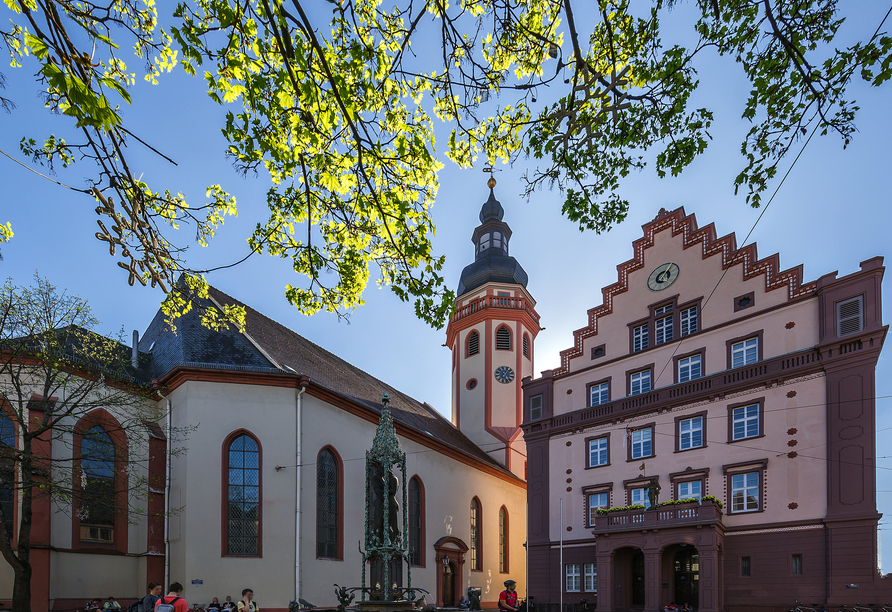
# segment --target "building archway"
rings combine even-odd
[[[635,609],[642,610],[645,605],[645,560],[643,551],[636,547],[624,547],[616,550],[614,558],[614,576],[613,609],[631,610]]]
[[[461,539],[451,536],[443,536],[434,545],[437,568],[436,574],[437,578],[436,597],[438,607],[453,607],[457,604],[463,582],[463,568],[465,556],[469,549],[467,545]]]

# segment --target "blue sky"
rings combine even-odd
[[[560,214],[561,193],[541,191],[526,201],[520,197],[522,172],[536,160],[521,160],[497,174],[497,194],[513,232],[511,250],[530,276],[529,287],[546,328],[536,341],[537,372],[559,365],[559,351],[572,345],[572,331],[586,324],[586,310],[601,303],[601,287],[616,281],[616,265],[632,257],[631,243],[662,206],[670,210],[682,205],[703,225],[714,221],[719,235],[736,231],[739,246],[760,213],[733,192],[733,179],[743,166],[739,144],[750,125],[739,118],[747,90],[737,66],[707,55],[700,71],[702,85],[692,104],[712,107],[716,118],[709,150],[678,178],[657,179],[649,168],[624,180],[623,191],[633,204],[628,219],[607,234],[582,233]],[[850,91],[861,107],[857,120],[858,132],[845,152],[839,139],[829,136],[812,140],[752,235],[762,257],[779,252],[783,269],[803,263],[806,281],[837,269],[843,275],[856,270],[863,259],[890,254],[889,145],[892,140],[892,86],[874,90],[857,82]],[[89,299],[104,331],[144,331],[159,306],[160,292],[126,285],[126,275],[109,256],[107,247],[92,236],[97,231],[94,200],[60,187],[0,157],[0,222],[12,222],[15,238],[3,247],[0,274],[25,285],[36,270],[58,286]],[[449,415],[449,356],[444,331],[433,330],[414,318],[413,305],[400,302],[389,290],[369,287],[364,305],[346,323],[324,313],[307,319],[288,304],[283,294],[286,283],[302,284],[286,261],[256,255],[238,267],[209,275],[214,285],[378,377]],[[266,214],[267,175],[239,177],[224,156],[225,143],[219,131],[224,111],[203,95],[203,81],[177,73],[164,76],[158,86],[136,85],[133,105],[124,112],[139,136],[178,162],[174,167],[138,145],[130,146],[137,170],[155,187],[164,185],[199,202],[209,184],[220,183],[239,200],[239,218],[228,220],[207,249],[194,244],[187,257],[195,268],[234,262],[249,252],[245,239]],[[444,274],[454,289],[462,268],[474,258],[470,239],[480,207],[488,195],[482,159],[470,170],[460,170],[444,159],[442,145],[437,152],[445,163],[433,216],[438,227],[434,246],[448,257]],[[68,129],[68,118],[48,115],[41,107],[31,65],[21,70],[2,68],[10,82],[6,94],[20,106],[12,115],[0,115],[0,149],[22,160],[17,144],[23,136],[38,138]],[[892,356],[887,348],[877,368],[878,454],[883,457],[892,423]],[[871,35],[886,9],[871,3],[845,24],[840,36],[849,41]],[[879,511],[892,513],[892,457],[878,459]],[[881,521],[885,571],[892,571],[892,518]],[[75,167],[58,173],[57,180],[79,187],[92,169]],[[685,5],[670,14],[676,27],[690,17]],[[571,264],[580,252],[589,255],[585,265]],[[892,320],[887,298],[883,320]],[[449,133],[442,128],[437,138],[444,143]]]

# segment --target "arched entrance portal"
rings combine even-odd
[[[699,554],[693,546],[687,546],[675,552],[674,565],[674,579],[675,601],[680,606],[685,603],[690,604],[695,610],[699,608]]]
[[[436,572],[437,580],[436,598],[438,607],[454,607],[458,601],[458,596],[462,589],[463,580],[462,576],[465,554],[468,550],[468,546],[460,539],[452,536],[446,536],[439,539],[434,545],[437,568]]]
[[[645,605],[646,592],[645,569],[645,558],[641,549],[630,547],[618,549],[614,558],[614,582],[613,602],[614,609],[625,610],[642,610]]]

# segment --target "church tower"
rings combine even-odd
[[[462,271],[453,315],[447,328],[447,344],[452,352],[452,421],[461,431],[491,456],[520,477],[524,477],[525,451],[520,424],[522,420],[522,398],[521,379],[533,375],[534,341],[540,329],[534,301],[527,289],[528,276],[509,251],[512,229],[503,221],[504,211],[494,194],[495,179],[491,177],[488,183],[490,193],[479,214],[480,223],[472,235],[476,259]]]

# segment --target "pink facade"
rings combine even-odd
[[[858,584],[858,601],[889,601],[892,585],[877,574],[874,371],[887,329],[881,321],[882,258],[862,262],[860,271],[838,279],[835,273],[805,284],[800,267],[781,271],[777,256],[759,260],[754,245],[737,250],[734,235],[718,238],[712,225],[701,228],[680,209],[660,212],[634,244],[635,258],[618,266],[618,282],[603,289],[604,303],[588,311],[588,325],[574,333],[574,345],[561,353],[561,368],[523,381],[524,431],[528,461],[530,595],[538,602],[596,600],[598,611],[634,609],[656,612],[672,601],[706,611],[788,607],[797,599],[811,603],[853,603],[848,585]]]

